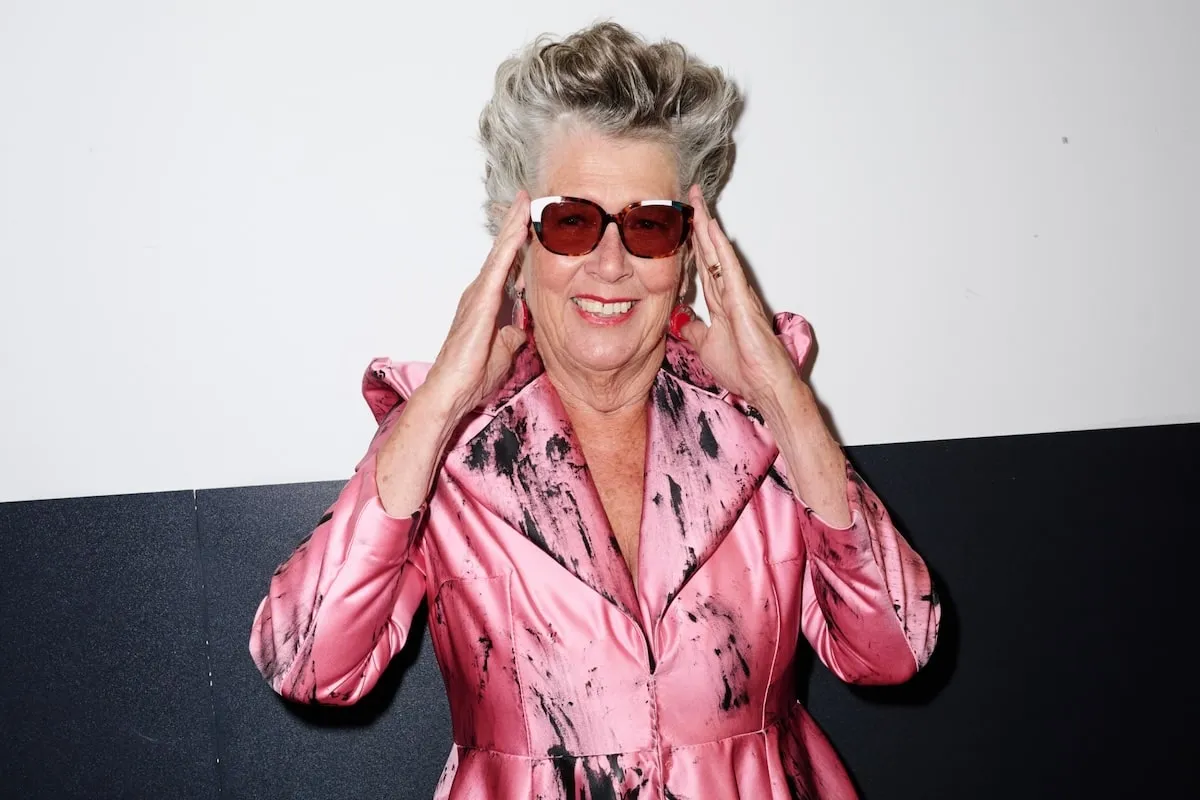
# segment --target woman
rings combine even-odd
[[[768,319],[708,204],[729,172],[732,124],[741,103],[733,84],[673,43],[647,45],[618,26],[604,23],[551,45],[541,41],[502,65],[481,122],[494,248],[462,298],[443,347],[432,366],[375,361],[364,379],[364,394],[381,426],[357,472],[310,538],[278,569],[255,620],[250,649],[265,678],[288,699],[351,704],[364,695],[405,642],[414,612],[428,598],[434,647],[449,692],[454,742],[436,797],[597,798],[851,797],[853,787],[828,743],[795,699],[794,655],[802,632],[825,664],[847,682],[904,682],[930,657],[939,615],[925,565],[897,533],[880,501],[847,465],[798,371],[811,341],[808,325],[793,314]],[[697,271],[712,322],[696,321],[680,303],[691,273]],[[516,296],[517,324],[495,329],[506,283]]]

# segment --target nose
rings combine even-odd
[[[603,281],[614,283],[631,274],[632,269],[626,258],[627,253],[620,239],[620,234],[616,222],[610,222],[606,227],[600,242],[591,255],[588,271]]]

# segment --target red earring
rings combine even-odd
[[[689,306],[681,302],[672,310],[669,320],[669,332],[672,337],[678,340],[682,340],[682,328],[697,317]]]

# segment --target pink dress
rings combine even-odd
[[[881,501],[848,466],[851,525],[831,528],[792,492],[785,462],[759,413],[717,386],[688,346],[671,340],[651,392],[637,586],[626,566],[565,413],[533,347],[521,348],[508,383],[464,422],[426,504],[410,518],[390,518],[377,497],[373,456],[429,367],[376,360],[364,377],[364,394],[381,427],[355,474],[308,540],[277,570],[257,613],[249,645],[255,662],[275,690],[294,701],[350,704],[369,692],[391,658],[404,646],[416,608],[428,599],[431,637],[449,696],[454,743],[434,797],[455,800],[491,798],[686,800],[709,798],[851,798],[855,790],[831,746],[796,698],[795,652],[802,636],[837,676],[852,683],[887,684],[905,681],[928,660],[934,645],[940,612],[925,564],[896,531]],[[781,313],[775,329],[798,363],[812,341],[806,321]]]

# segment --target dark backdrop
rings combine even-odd
[[[1196,614],[1200,424],[850,448],[850,454],[937,576],[945,612],[939,648],[927,669],[906,686],[866,690],[843,686],[819,665],[812,669],[806,701],[845,758],[866,798],[1200,797],[1193,718],[1198,709],[1193,644]],[[0,786],[5,796],[36,798],[429,798],[449,745],[447,707],[423,624],[373,695],[353,709],[291,707],[269,692],[246,652],[249,624],[268,577],[333,500],[338,482],[0,504],[5,566],[0,584],[0,697]]]

